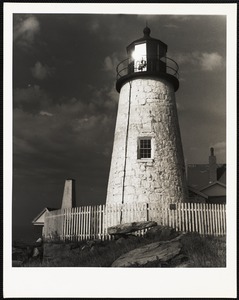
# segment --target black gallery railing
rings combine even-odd
[[[139,72],[166,73],[174,76],[179,79],[179,67],[177,63],[172,59],[168,57],[155,58],[153,57],[148,58],[144,57],[139,58],[141,59],[132,59],[128,58],[122,61],[118,64],[116,69],[117,75],[117,80],[124,76]]]

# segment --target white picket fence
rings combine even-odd
[[[115,204],[109,205],[87,206],[83,206],[70,209],[63,209],[47,212],[45,217],[44,236],[47,239],[75,240],[100,239],[102,240],[111,238],[108,233],[108,227],[114,226],[119,224],[131,222],[146,221],[156,221],[159,225],[163,225],[171,227],[178,231],[189,232],[197,232],[202,235],[209,235],[222,236],[226,234],[226,205],[222,204],[185,203],[180,203],[168,205],[163,207],[156,203],[132,203],[128,204],[120,205]],[[138,231],[137,235],[143,235],[146,231]]]

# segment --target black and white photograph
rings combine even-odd
[[[111,296],[105,290],[108,285],[113,297],[145,295],[145,289],[131,289],[129,280],[120,293],[116,295],[115,285],[118,280],[126,281],[133,273],[137,276],[150,272],[165,281],[180,272],[191,278],[192,271],[200,278],[206,274],[201,283],[206,285],[211,274],[219,274],[218,291],[214,282],[208,292],[198,291],[198,296],[233,295],[235,279],[232,275],[230,289],[220,293],[220,281],[234,271],[235,255],[227,256],[235,247],[236,230],[235,217],[229,217],[236,207],[235,180],[235,130],[236,106],[235,65],[236,53],[235,36],[229,39],[228,28],[234,33],[236,6],[230,3],[225,11],[216,5],[200,12],[195,6],[183,5],[181,10],[159,5],[134,10],[126,4],[119,6],[111,4],[109,13],[106,3],[98,12],[93,6],[67,4],[48,9],[39,4],[39,12],[34,4],[32,10],[19,6],[9,5],[4,24],[10,24],[9,49],[4,48],[5,62],[10,56],[10,71],[5,69],[5,84],[11,73],[12,82],[8,82],[9,100],[4,94],[4,104],[8,115],[10,151],[5,149],[5,164],[11,173],[6,175],[11,180],[4,197],[7,234],[8,261],[4,263],[16,278],[18,270],[28,276],[44,272],[40,279],[46,282],[53,272],[73,272],[74,276],[97,277],[97,287],[107,271],[117,274],[114,283],[112,277],[96,292],[89,287],[70,294],[76,296]],[[157,291],[156,287],[147,296],[166,296],[165,288]],[[58,296],[67,280],[60,275],[59,290],[52,295]],[[10,281],[7,290],[9,295],[15,296],[21,285],[12,292]],[[175,292],[184,290],[178,281]],[[38,290],[37,297],[50,296]],[[33,287],[25,295],[32,295]],[[195,281],[190,288],[198,287]],[[188,290],[183,296],[191,295]],[[64,295],[69,295],[67,287]],[[176,296],[172,290],[170,296]]]

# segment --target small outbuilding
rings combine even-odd
[[[195,164],[187,165],[187,178],[189,197],[189,202],[196,202],[216,204],[226,204],[226,164],[217,164],[216,160],[216,156],[214,154],[214,149],[212,148],[210,149],[209,164]]]
[[[71,208],[76,207],[75,192],[75,180],[73,179],[66,179],[65,182],[64,190],[63,194],[62,203],[61,209]],[[44,234],[45,216],[46,212],[47,212],[59,209],[60,208],[53,208],[45,207],[34,219],[32,222],[32,224],[39,227],[40,226],[42,226],[42,237]]]
[[[192,203],[207,203],[208,197],[209,196],[202,192],[201,192],[198,190],[192,187],[188,186],[188,190],[189,202]]]
[[[200,189],[200,191],[208,196],[208,201],[206,202],[210,203],[215,204],[213,203],[221,204],[225,204],[226,202],[226,185],[221,182],[217,181],[214,182]]]
[[[45,207],[34,219],[32,222],[33,225],[38,226],[42,226],[42,236],[44,233],[44,228],[45,220],[45,216],[46,212],[52,211],[57,209],[55,208],[53,208]]]

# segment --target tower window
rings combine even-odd
[[[140,138],[139,141],[138,157],[139,159],[148,158],[152,158],[152,151],[151,142],[151,138]]]

